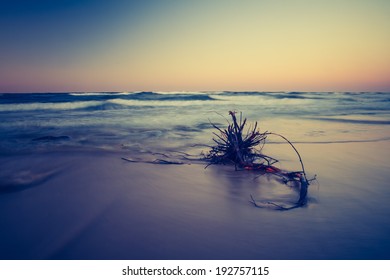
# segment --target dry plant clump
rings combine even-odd
[[[267,204],[271,204],[282,210],[287,210],[299,207],[305,205],[307,201],[307,193],[310,182],[315,179],[308,180],[300,154],[293,144],[284,136],[276,133],[259,131],[257,121],[253,125],[246,128],[247,122],[246,118],[242,119],[242,113],[240,113],[240,118],[237,120],[236,112],[230,111],[229,114],[232,118],[232,122],[228,122],[227,128],[223,129],[212,123],[211,124],[219,133],[213,132],[214,136],[213,140],[215,145],[210,147],[210,151],[205,156],[205,160],[209,162],[207,166],[214,164],[233,164],[236,170],[251,170],[259,172],[261,174],[272,174],[279,177],[286,184],[291,182],[299,188],[299,199],[292,207],[287,207],[270,202]],[[262,153],[263,148],[269,135],[274,135],[280,137],[284,140],[293,148],[297,155],[301,164],[302,170],[293,172],[283,171],[273,165],[279,161]],[[261,207],[252,196],[250,201],[257,207]]]
[[[234,164],[238,168],[243,168],[251,166],[260,160],[266,161],[268,165],[272,165],[276,160],[261,153],[261,151],[267,137],[267,132],[261,133],[257,128],[257,122],[255,122],[254,126],[247,129],[244,135],[244,128],[247,123],[247,119],[242,120],[242,114],[241,112],[239,122],[237,121],[236,112],[229,112],[233,122],[229,124],[226,129],[222,129],[212,123],[212,126],[218,130],[219,134],[212,132],[217,137],[212,140],[217,144],[211,147],[211,149],[205,158],[209,161],[210,164]]]

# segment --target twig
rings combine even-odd
[[[252,195],[250,195],[251,199],[251,201],[250,202],[254,204],[255,207],[262,208],[262,207],[257,204]]]
[[[292,143],[285,137],[283,135],[271,132],[267,132],[268,135],[274,135],[278,136],[282,138],[288,143],[289,143],[296,153],[298,157],[302,167],[302,171],[306,181],[309,182],[307,178],[303,162],[301,157],[298,151]]]

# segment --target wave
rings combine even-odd
[[[141,92],[80,92],[58,93],[4,94],[0,95],[0,112],[42,110],[75,110],[79,109],[92,110],[113,110],[134,107],[145,107],[168,106],[173,107],[222,105],[224,109],[228,106],[235,108],[239,107],[248,110],[247,106],[258,106],[262,111],[272,114],[290,115],[321,116],[327,117],[331,115],[340,116],[340,111],[348,115],[378,112],[383,113],[390,112],[390,95],[386,93],[334,93],[308,92],[263,92],[253,91],[239,92],[231,91],[215,92],[211,91],[205,92],[163,92],[143,91]],[[367,124],[374,124],[377,122],[369,120]],[[347,120],[340,120],[344,122],[355,122]]]
[[[307,104],[311,100],[301,99],[281,99],[268,98],[260,96],[227,96],[215,95],[212,97],[207,94],[162,94],[150,92],[141,92],[125,95],[101,95],[97,96],[93,95],[84,95],[80,99],[77,95],[72,98],[62,96],[52,102],[50,98],[44,102],[40,100],[28,100],[31,102],[21,102],[19,103],[11,102],[0,104],[0,112],[23,111],[46,110],[75,110],[79,109],[92,110],[106,110],[121,109],[129,107],[153,107],[168,106],[172,107],[201,106],[207,104],[241,106],[251,105],[273,107],[280,105],[302,105]]]
[[[83,109],[95,106],[99,106],[104,104],[104,102],[92,101],[83,101],[79,102],[69,102],[47,103],[32,103],[10,104],[0,104],[0,112],[23,111],[49,110],[68,110]]]
[[[0,96],[0,104],[9,104],[32,103],[58,103],[67,102],[90,101],[103,101],[121,98],[131,100],[142,100],[149,101],[147,100],[155,101],[153,100],[171,101],[169,100],[178,101],[198,100],[203,101],[213,100],[215,99],[208,94],[202,93],[178,92],[167,93],[145,92],[86,92],[82,93],[43,93],[21,94],[4,94]]]
[[[259,92],[255,91],[241,92],[235,92],[225,91],[227,92],[223,92],[219,95],[226,96],[251,96],[266,97],[276,99],[326,99],[329,98],[324,96],[320,93],[302,92]]]
[[[363,139],[359,139],[343,140],[339,140],[319,141],[295,141],[292,143],[297,144],[339,144],[358,143],[366,143],[379,142],[390,141],[390,137],[384,137],[383,138]],[[282,144],[282,145],[286,144],[286,142],[282,142],[270,141],[266,143],[269,144]]]
[[[214,96],[215,101],[216,100],[222,101],[226,103],[231,103],[235,105],[247,105],[268,106],[266,107],[273,106],[271,107],[282,105],[304,105],[308,104],[312,102],[312,100],[305,98],[275,98],[274,96],[260,95],[251,94],[249,95],[218,95]]]
[[[252,95],[259,96],[271,96],[269,95],[280,93],[278,92],[270,92],[252,91],[245,91],[241,92],[231,91],[223,91],[225,92],[221,92],[220,95],[231,96],[236,96],[238,95],[249,96],[247,95],[252,96]]]
[[[168,100],[151,100],[129,99],[125,99],[120,98],[116,99],[112,99],[107,103],[120,105],[126,107],[143,107],[147,108],[154,107],[163,107],[165,106],[174,107],[199,106],[203,106],[205,102],[204,100],[172,100],[174,99]],[[215,100],[211,103],[216,105],[221,103]]]
[[[103,101],[116,99],[152,101],[208,101],[217,99],[220,100],[225,97],[232,98],[255,97],[260,97],[278,100],[298,99],[305,100],[323,100],[343,102],[357,102],[368,101],[377,103],[378,101],[387,102],[390,98],[389,93],[343,93],[337,92],[333,93],[315,92],[270,92],[252,91],[238,92],[234,91],[212,92],[153,92],[144,91],[142,92],[80,92],[58,93],[5,94],[0,95],[0,104],[39,103],[37,102],[46,103],[77,102],[78,101]]]
[[[310,119],[316,120],[334,122],[348,123],[363,124],[384,125],[390,125],[390,120],[383,120],[357,119],[351,119],[335,118],[317,117],[316,118],[312,118]]]
[[[163,100],[161,101],[170,100],[178,101],[183,100],[183,101],[192,100],[215,100],[208,94],[197,92],[137,92],[102,92],[98,93],[92,92],[88,92],[84,93],[69,93],[70,96],[81,98],[100,99],[98,100],[104,99],[108,100],[113,99],[117,99],[119,98],[127,100],[146,100],[144,101],[150,100],[154,101]]]
[[[191,93],[167,93],[145,92],[137,92],[139,93],[134,93],[126,96],[124,99],[144,100],[148,100],[159,101],[157,100],[166,101],[171,101],[169,100],[178,101],[187,101],[196,100],[200,101],[215,100],[211,96],[207,94]]]
[[[72,92],[74,93],[69,93],[69,95],[74,96],[80,97],[85,96],[111,96],[126,95],[133,94],[130,92]]]

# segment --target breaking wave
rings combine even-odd
[[[69,102],[47,103],[32,103],[10,104],[0,104],[0,112],[23,111],[29,111],[50,110],[70,110],[83,109],[101,105],[105,102],[93,101],[85,101],[83,102]]]

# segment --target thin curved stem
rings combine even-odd
[[[269,135],[273,135],[278,136],[285,140],[294,150],[296,153],[298,157],[302,167],[302,171],[306,181],[309,183],[308,179],[307,178],[303,162],[301,157],[298,151],[292,143],[287,138],[280,134],[271,132],[268,132],[265,134]]]

